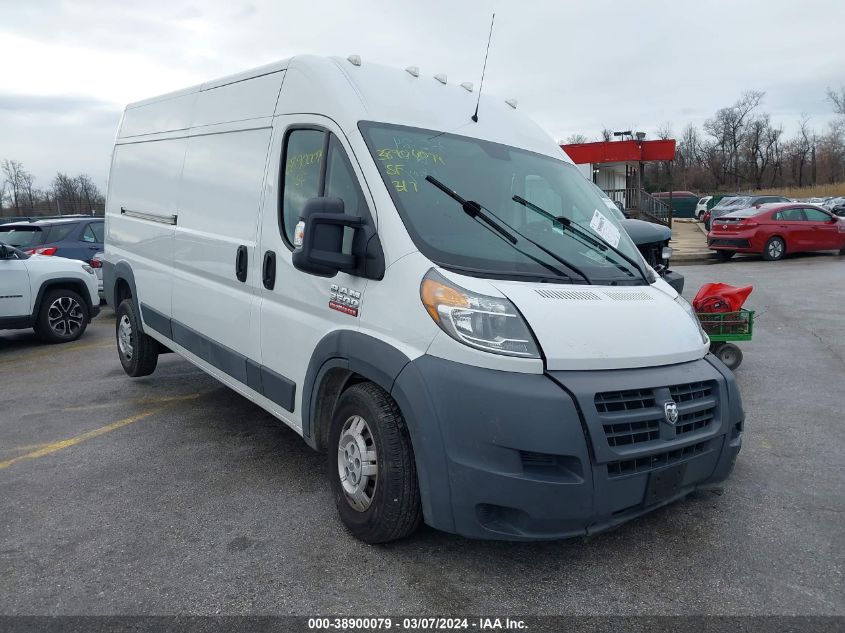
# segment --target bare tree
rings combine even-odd
[[[845,115],[845,84],[841,85],[838,94],[834,89],[830,87],[827,88],[827,99],[834,105],[834,111],[838,114]]]
[[[4,183],[7,189],[11,204],[16,214],[19,214],[25,185],[26,173],[23,166],[19,161],[4,159],[0,165],[4,178]]]
[[[729,176],[733,178],[736,187],[739,188],[742,176],[740,172],[740,148],[745,142],[752,113],[760,104],[765,93],[760,91],[747,91],[731,106],[720,109],[712,119],[708,119],[704,125],[705,131],[714,138],[718,151],[722,154],[721,167],[721,184],[726,183]]]
[[[589,141],[588,137],[582,134],[572,134],[565,140],[565,144],[578,144],[590,142]]]
[[[75,177],[59,172],[53,180],[50,193],[56,204],[59,213],[89,213],[97,206],[104,202],[104,197],[88,174],[82,174]]]
[[[610,129],[605,127],[601,130],[600,135],[600,140],[605,141],[609,141],[611,140],[613,136],[613,131]]]

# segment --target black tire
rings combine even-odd
[[[127,375],[131,377],[141,377],[151,374],[156,369],[159,346],[158,342],[140,331],[140,320],[131,299],[126,299],[120,303],[116,311],[115,320],[115,331],[118,355],[122,366]],[[122,334],[122,328],[128,326],[128,340],[121,340]]]
[[[743,359],[743,354],[740,348],[734,344],[730,343],[723,343],[716,351],[717,356],[729,369],[734,370],[739,367]]]
[[[398,407],[389,394],[373,383],[366,382],[354,385],[345,391],[339,399],[332,418],[328,441],[328,473],[340,518],[348,530],[356,537],[367,543],[382,543],[406,537],[417,529],[422,519],[421,503],[413,451],[405,421]],[[354,450],[354,442],[346,443],[355,436],[354,419],[364,419],[369,442],[365,442],[367,451],[375,450],[375,463],[378,471],[366,481],[360,475],[356,484],[364,490],[367,484],[372,484],[369,506],[357,510],[341,478],[342,462],[351,465],[349,449]],[[346,468],[346,484],[351,486],[356,483],[354,475]],[[347,428],[351,422],[353,429]]]
[[[76,340],[84,333],[90,320],[88,303],[75,291],[68,289],[55,289],[48,291],[44,294],[34,326],[36,334],[43,340],[50,343],[64,343]]]
[[[720,262],[726,262],[729,260],[735,255],[735,251],[717,250],[716,253],[717,257]]]
[[[769,239],[766,243],[763,250],[763,258],[768,261],[777,261],[783,258],[786,253],[786,246],[784,240],[781,238],[776,236]]]

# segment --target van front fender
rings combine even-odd
[[[393,397],[400,409],[408,429],[414,453],[424,517],[427,523],[448,531],[453,524],[449,492],[448,470],[439,422],[433,409],[422,377],[404,353],[381,340],[353,330],[339,330],[326,335],[317,345],[308,366],[302,390],[302,433],[307,443],[318,450],[324,448],[326,432],[317,426],[330,420],[331,411],[324,415],[323,405],[333,408],[334,402],[320,402],[321,394],[330,393],[336,394],[351,380],[365,379],[378,385]],[[332,380],[343,382],[324,389]],[[404,379],[396,381],[401,373]]]

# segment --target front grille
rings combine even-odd
[[[688,446],[641,457],[611,462],[607,464],[609,477],[619,477],[631,474],[647,472],[666,466],[675,464],[707,452],[710,441],[708,440]]]
[[[662,263],[662,254],[663,242],[656,242],[658,243],[645,244],[641,244],[637,246],[642,255],[649,265],[655,268]]]
[[[604,424],[603,427],[609,446],[621,446],[654,440],[659,438],[659,420],[648,420],[640,422],[627,422],[615,424]]]
[[[706,382],[695,382],[686,384],[676,385],[669,388],[672,399],[678,404],[686,402],[705,398],[711,395],[712,391],[712,386]]]
[[[674,385],[663,388],[600,392],[595,395],[594,404],[600,417],[605,438],[609,447],[619,447],[653,442],[662,439],[668,441],[693,432],[706,429],[714,419],[716,408],[713,382],[699,381]],[[674,427],[668,426],[665,420],[664,405],[669,399],[678,405],[679,417]],[[661,435],[661,424],[665,430]]]
[[[646,408],[653,407],[655,403],[653,392],[650,390],[627,390],[629,391],[606,392],[596,394],[595,399],[595,404],[599,413],[607,413],[621,411],[627,411]]]

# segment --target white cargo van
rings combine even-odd
[[[340,518],[353,534],[371,543],[409,535],[422,520],[436,528],[479,538],[546,539],[586,534],[606,529],[727,477],[742,443],[743,411],[733,375],[708,352],[708,341],[689,305],[646,265],[606,204],[552,140],[508,101],[484,95],[474,122],[477,95],[471,86],[420,73],[341,58],[299,57],[130,105],[125,110],[114,149],[107,204],[104,291],[115,311],[119,357],[129,376],[150,375],[163,348],[176,352],[277,417],[325,455]]]

